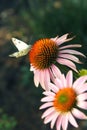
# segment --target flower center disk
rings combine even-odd
[[[76,93],[73,89],[68,87],[69,88],[64,88],[58,91],[58,93],[56,93],[54,101],[54,107],[55,107],[57,111],[66,112],[70,111],[76,103]]]
[[[29,53],[29,58],[30,62],[34,68],[42,70],[42,69],[49,68],[56,60],[58,53],[58,48],[57,44],[53,41],[49,39],[43,39],[36,41],[34,44],[34,46],[33,44]]]

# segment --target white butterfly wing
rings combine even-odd
[[[21,51],[29,47],[29,45],[28,45],[24,42],[15,38],[12,38],[12,41],[19,51]]]
[[[13,53],[8,56],[13,57],[14,57],[18,58],[23,56],[27,54],[29,51],[31,47],[31,44],[28,48],[18,52]]]
[[[18,50],[19,51],[9,55],[11,57],[16,57],[16,58],[26,55],[30,50],[31,49],[31,45],[28,45],[22,41],[15,38],[12,38],[12,40],[15,46],[16,46]]]

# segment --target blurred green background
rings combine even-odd
[[[12,53],[17,50],[13,45],[11,39],[13,37],[15,37],[24,41],[28,43],[28,44],[32,44],[38,39],[48,37],[54,37],[58,35],[62,35],[66,33],[70,33],[73,37],[74,34],[77,37],[70,42],[71,43],[79,43],[83,45],[82,49],[79,50],[84,53],[87,57],[87,0],[1,0],[0,3],[0,130],[50,130],[49,123],[48,125],[44,125],[42,119],[41,121],[41,117],[42,111],[39,111],[39,107],[41,104],[40,100],[42,96],[42,91],[43,91],[39,86],[38,90],[34,85],[33,80],[33,73],[29,71],[30,66],[29,63],[28,56],[25,56],[18,59],[8,57],[8,55]],[[80,127],[76,130],[83,130],[81,129],[87,130],[87,121],[83,121],[80,123]],[[83,68],[87,69],[87,59],[82,59],[83,63],[82,65],[78,65],[79,69]],[[70,129],[75,129],[70,126]]]

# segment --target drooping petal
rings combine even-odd
[[[77,72],[78,72],[75,65],[72,61],[66,59],[60,58],[59,59],[58,57],[57,62],[63,65],[65,65]]]
[[[81,47],[83,45],[78,44],[74,44],[72,45],[68,45],[60,47],[59,50],[65,49],[68,48]]]
[[[71,87],[73,82],[73,75],[72,71],[69,71],[66,76],[67,84],[67,86]]]
[[[41,70],[40,73],[39,78],[40,76],[40,85],[41,85],[43,89],[45,89],[44,80],[45,74],[43,70]]]
[[[41,118],[43,119],[44,118],[50,114],[51,113],[55,111],[54,107],[51,107],[49,108],[43,113]]]
[[[77,63],[81,64],[81,63],[77,57],[73,55],[69,54],[61,54],[57,55],[61,58],[63,58],[68,59]]]
[[[36,70],[34,73],[34,82],[36,87],[38,87],[40,78],[39,75],[40,77],[40,71]]]
[[[44,84],[47,91],[51,90],[50,89],[49,87],[50,77],[49,70],[47,69],[43,70],[45,71],[44,74]]]
[[[41,105],[39,109],[49,108],[47,107],[53,106],[53,102],[46,102],[48,103],[44,103],[42,106]]]
[[[78,125],[75,119],[71,113],[72,112],[69,112],[68,117],[68,119],[70,123],[71,124],[75,127],[76,127],[77,129]]]
[[[51,66],[49,69],[50,77],[51,81],[53,81],[54,83],[55,77],[52,71]]]
[[[87,110],[87,101],[78,101],[77,105],[78,107],[83,109],[86,110]]]
[[[40,79],[40,83],[43,89],[47,90],[48,92],[49,90],[49,89],[48,85],[50,81],[50,76],[48,70],[43,70],[41,71],[40,72],[40,76],[39,74]]]
[[[87,117],[84,113],[79,110],[75,108],[73,108],[72,113],[76,118],[81,119],[87,119]]]
[[[82,53],[78,51],[70,49],[67,49],[59,51],[59,54],[70,54],[79,55],[84,57],[86,56]]]
[[[54,65],[51,66],[51,67],[53,74],[55,78],[59,78],[61,76],[61,72],[60,72],[59,68]]]

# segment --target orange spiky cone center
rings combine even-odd
[[[58,46],[57,45],[53,40],[49,39],[43,39],[36,41],[34,44],[34,46],[33,44],[29,53],[29,59],[32,66],[37,69],[42,70],[46,68],[49,68],[56,60],[58,53]]]

